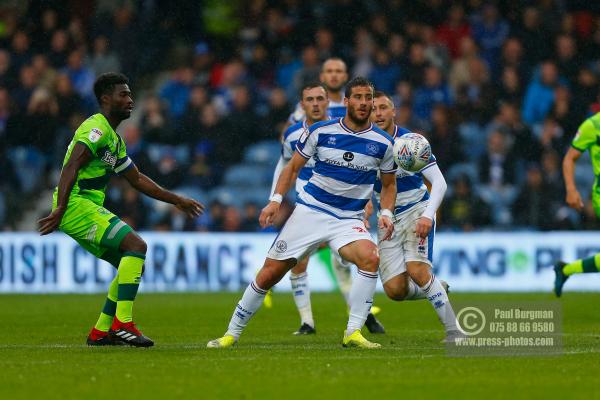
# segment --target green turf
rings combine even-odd
[[[103,302],[101,295],[0,296],[2,328],[0,332],[0,399],[62,398],[87,399],[136,398],[254,399],[259,398],[352,399],[360,397],[372,399],[451,398],[597,398],[600,381],[600,317],[598,310],[600,294],[582,294],[566,293],[562,300],[564,315],[564,355],[539,357],[501,357],[449,358],[439,342],[443,335],[435,315],[427,301],[394,303],[379,295],[375,302],[384,309],[380,317],[388,331],[388,335],[375,337],[385,346],[380,350],[343,349],[340,343],[347,315],[339,294],[313,294],[313,306],[318,334],[312,337],[295,337],[290,334],[300,324],[290,294],[275,294],[274,308],[260,310],[234,349],[205,349],[206,342],[223,333],[239,294],[140,294],[134,312],[142,330],[157,342],[152,349],[118,348],[88,348],[82,344]],[[458,300],[552,300],[547,294],[453,294],[452,298]]]

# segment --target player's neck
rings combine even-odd
[[[334,92],[332,91],[328,93],[329,99],[331,101],[339,103],[341,102],[343,98],[342,91],[340,91]]]
[[[316,120],[310,119],[307,117],[306,120],[306,126],[309,127],[315,123],[317,122],[321,122],[325,120],[325,119],[320,120]]]
[[[343,118],[343,124],[348,128],[353,131],[357,132],[362,131],[366,129],[370,126],[370,122],[368,119],[364,122],[363,123],[357,122],[352,119],[347,115]]]
[[[396,124],[392,123],[387,127],[389,128],[385,129],[386,133],[393,137],[395,132],[395,125]]]
[[[120,118],[113,116],[109,113],[103,110],[102,109],[101,113],[106,119],[115,132],[118,126],[122,120]]]

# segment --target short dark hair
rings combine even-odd
[[[103,95],[110,94],[113,92],[115,85],[122,84],[129,84],[129,79],[124,75],[120,73],[108,72],[100,75],[96,80],[93,88],[95,96],[99,104],[101,105],[101,98]]]
[[[366,86],[370,87],[373,92],[374,90],[374,85],[367,79],[363,77],[355,77],[346,84],[345,91],[345,97],[348,98],[350,97],[352,93],[352,89],[355,87],[362,87]]]
[[[394,103],[392,98],[384,92],[379,90],[375,90],[374,93],[373,98],[379,98],[384,97],[388,99],[392,104],[393,105]]]
[[[315,88],[320,87],[324,89],[326,93],[328,93],[327,89],[323,83],[317,82],[310,82],[305,84],[301,87],[301,88],[299,92],[300,99],[304,98],[303,97],[303,93],[305,90]]]

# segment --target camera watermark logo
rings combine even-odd
[[[458,329],[464,334],[468,336],[473,336],[477,335],[482,332],[486,325],[486,318],[484,313],[479,307],[470,306],[460,309],[456,316],[456,321]]]
[[[509,302],[497,301],[481,302],[475,303],[471,302],[467,303],[455,302],[457,329],[465,336],[447,342],[447,355],[458,356],[554,355],[562,353],[562,317],[561,306],[559,302]]]

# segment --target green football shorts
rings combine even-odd
[[[62,219],[59,229],[77,241],[82,247],[95,256],[105,260],[117,267],[121,256],[119,249],[120,243],[128,233],[134,231],[131,227],[121,220],[114,214],[105,208],[96,204],[90,200],[79,196],[72,196]]]

